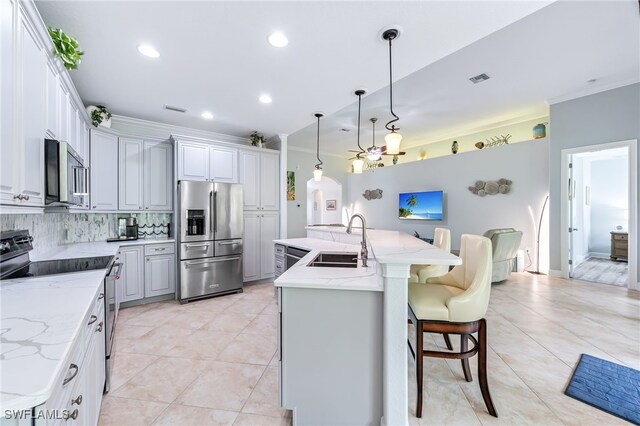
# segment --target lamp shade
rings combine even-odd
[[[368,151],[367,158],[371,161],[379,161],[381,158],[381,153],[380,149],[371,149],[371,147]]]
[[[361,174],[363,171],[364,162],[362,159],[358,158],[352,162],[353,169],[353,173],[356,174]]]
[[[385,136],[386,148],[386,153],[388,154],[395,155],[399,154],[400,150],[400,144],[403,137],[398,133],[393,131]]]
[[[322,169],[316,169],[313,171],[314,179],[315,181],[320,182],[322,179],[322,173],[323,173]]]

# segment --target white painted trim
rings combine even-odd
[[[23,206],[15,205],[17,206],[5,205],[0,205],[0,214],[44,214],[44,207]]]
[[[558,270],[549,269],[549,275],[550,277],[563,278],[562,271]]]
[[[278,134],[277,137],[280,143],[280,213],[280,239],[286,239],[288,230],[287,221],[287,211],[288,213],[287,204],[287,161],[288,139],[288,134]]]
[[[569,156],[575,154],[624,147],[628,148],[629,174],[629,218],[628,229],[629,239],[628,258],[629,266],[628,289],[640,290],[638,283],[638,210],[638,188],[637,139],[585,146],[561,150],[561,178],[560,182],[561,190],[561,270],[561,277],[568,278],[569,236],[567,230],[569,225],[568,186],[568,164]]]
[[[609,259],[610,257],[610,253],[598,252],[589,252],[587,258],[604,258]]]
[[[150,131],[159,131],[167,133],[167,135],[172,135],[177,134],[191,137],[236,144],[247,145],[250,147],[250,143],[249,139],[235,136],[222,134],[208,131],[157,122],[113,114],[112,119],[112,128],[115,124],[115,129],[120,129],[124,133],[132,133],[140,135],[148,135]]]
[[[587,86],[583,89],[548,99],[547,104],[552,105],[559,103],[583,97],[618,88],[638,83],[640,80],[638,77],[633,77],[628,79],[603,85],[593,86]]]

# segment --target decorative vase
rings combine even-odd
[[[533,138],[536,139],[542,138],[546,137],[546,128],[545,124],[541,123],[540,123],[533,127]]]
[[[457,154],[457,153],[459,149],[458,143],[457,141],[453,141],[451,148],[451,150],[453,154]]]

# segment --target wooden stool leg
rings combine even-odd
[[[469,364],[469,359],[464,357],[461,361],[463,371],[465,379],[468,383],[472,381],[472,376]],[[468,334],[461,334],[460,352],[466,352],[468,349]]]
[[[424,360],[423,351],[423,340],[422,321],[418,320],[416,326],[417,331],[416,342],[416,367],[417,389],[417,398],[416,417],[421,418],[422,414],[423,394],[423,358]]]
[[[487,343],[486,332],[486,321],[484,318],[479,321],[478,340],[479,351],[478,354],[478,372],[481,391],[484,401],[489,413],[495,417],[499,417],[494,406],[490,395],[487,377],[487,351],[486,347]]]
[[[443,335],[447,349],[449,350],[453,350],[453,345],[452,347],[451,341],[448,333],[443,333]]]

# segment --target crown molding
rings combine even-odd
[[[112,117],[112,128],[120,132],[131,134],[148,135],[155,135],[167,139],[172,135],[181,135],[204,139],[243,145],[250,145],[249,139],[235,136],[180,126],[141,119],[114,114]]]
[[[635,77],[604,85],[594,86],[588,86],[581,90],[576,91],[563,95],[551,98],[547,100],[548,104],[552,105],[563,102],[603,92],[638,83],[640,82],[640,78],[636,77]]]

